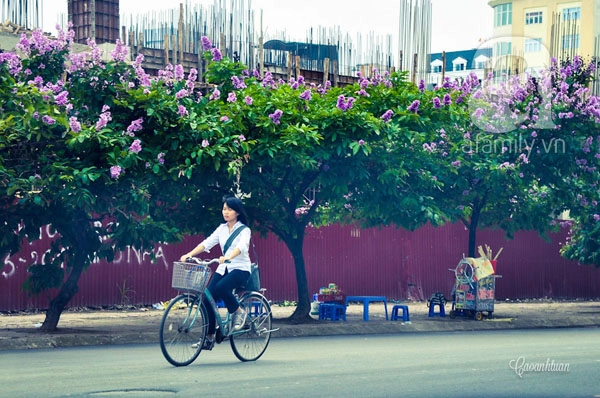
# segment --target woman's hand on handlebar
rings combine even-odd
[[[208,265],[219,263],[219,264],[222,262],[220,261],[223,257],[211,259],[209,260],[204,260],[196,257],[186,256],[188,255],[180,257],[180,261],[183,262],[192,263]]]
[[[232,262],[230,261],[232,260],[226,259],[224,256],[220,256],[218,260],[219,264],[228,263]]]

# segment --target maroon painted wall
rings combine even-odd
[[[390,299],[405,299],[422,300],[439,290],[449,298],[454,282],[453,271],[467,249],[467,233],[462,225],[455,224],[436,229],[428,226],[413,232],[389,227],[378,229],[360,229],[350,226],[334,226],[308,230],[305,242],[305,260],[310,292],[317,292],[321,286],[334,282],[347,294],[360,295],[385,295]],[[495,252],[501,247],[505,247],[498,260],[498,275],[503,276],[496,281],[496,300],[527,298],[600,298],[600,272],[593,267],[579,265],[560,257],[558,250],[566,235],[566,231],[552,235],[552,242],[546,242],[532,232],[519,232],[513,240],[506,240],[501,231],[485,231],[478,233],[478,244],[488,244]],[[103,262],[93,264],[80,280],[79,292],[70,303],[71,307],[129,304],[151,304],[171,298],[176,292],[171,287],[171,264],[199,241],[200,237],[191,237],[176,245],[158,245],[155,249],[156,261],[151,263],[148,255],[131,249],[122,253],[110,265]],[[45,250],[50,239],[48,232],[44,229],[42,240],[35,241],[18,255],[2,259],[0,274],[0,311],[47,308],[47,297],[29,297],[20,289],[26,277],[27,266],[35,262]],[[275,302],[298,299],[294,269],[291,256],[285,245],[272,235],[268,239],[254,238],[261,270],[262,284],[267,290],[266,295]]]

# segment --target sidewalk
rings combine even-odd
[[[600,301],[536,301],[522,302],[496,302],[492,319],[475,320],[463,317],[428,317],[427,302],[415,302],[401,303],[409,306],[410,322],[386,321],[383,303],[371,303],[369,312],[370,320],[365,322],[362,315],[362,305],[350,305],[347,310],[347,321],[317,321],[307,324],[290,324],[286,319],[296,308],[273,305],[274,326],[281,329],[272,333],[272,338],[356,334],[389,334],[511,329],[577,327],[600,327]],[[45,317],[44,313],[32,314],[27,313],[11,314],[0,313],[0,350],[11,350],[113,344],[157,343],[162,311],[148,308],[139,308],[128,310],[95,310],[67,311],[62,314],[58,331],[50,334],[42,333],[38,329]],[[452,306],[449,302],[446,307],[446,315]],[[388,312],[391,312],[392,303],[388,303]]]

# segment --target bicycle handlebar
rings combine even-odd
[[[204,260],[199,258],[193,257],[188,257],[187,259],[186,257],[186,262],[195,263],[201,265],[206,265],[206,266],[210,265],[214,263],[218,264],[219,262],[219,258],[215,258],[210,260]]]

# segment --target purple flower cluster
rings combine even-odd
[[[216,100],[220,98],[220,90],[219,92],[218,88],[215,88],[209,97],[209,100]]]
[[[240,78],[236,76],[232,76],[231,78],[234,88],[239,89],[243,89],[247,87],[243,79],[240,79]]]
[[[68,103],[68,95],[69,95],[68,91],[63,91],[56,95],[54,99],[56,104],[60,106],[66,106]]]
[[[309,101],[311,100],[311,94],[312,94],[310,89],[307,89],[299,95],[299,98],[304,100]]]
[[[276,88],[276,84],[271,72],[269,71],[268,70],[265,74],[265,76],[261,84],[264,87]]]
[[[410,112],[417,113],[420,105],[420,101],[418,100],[414,100],[411,104],[407,109]]]
[[[117,62],[123,62],[127,60],[128,52],[128,47],[126,46],[124,42],[119,39],[117,39],[115,48],[112,50],[110,54],[113,60]]]
[[[346,99],[344,95],[339,95],[337,100],[336,107],[341,110],[344,111],[350,110],[352,108],[355,101],[355,98],[351,97],[349,97]]]
[[[201,39],[201,41],[203,48],[204,51],[208,51],[208,50],[212,49],[212,44],[210,40],[207,36],[202,36]]]
[[[268,117],[272,120],[274,124],[280,124],[280,119],[284,112],[279,109],[277,109],[274,113],[270,114],[269,115]]]
[[[69,119],[69,125],[72,131],[76,133],[80,132],[81,130],[81,125],[80,123],[75,116],[71,116]]]
[[[222,60],[222,55],[219,49],[215,48],[213,48],[212,50],[211,48],[212,56],[212,60],[216,62],[218,62]]]
[[[394,112],[391,110],[387,110],[381,117],[382,120],[387,123],[388,122],[390,121],[393,116]]]
[[[444,95],[443,100],[443,105],[449,106],[448,105],[452,104],[452,100],[450,94],[448,94],[448,93]]]
[[[140,119],[133,120],[127,128],[126,130],[129,136],[133,137],[134,135],[135,137],[135,132],[140,131],[143,127],[143,118],[138,118]]]
[[[47,115],[44,115],[42,118],[42,122],[48,125],[54,125],[56,122],[57,121],[53,118]]]
[[[102,113],[100,115],[99,119],[96,123],[95,128],[96,131],[99,131],[105,127],[112,119],[111,112],[109,112],[109,107],[105,105],[102,109]]]
[[[20,73],[22,69],[22,63],[20,58],[15,54],[11,52],[0,52],[0,63],[6,63],[9,71],[12,75],[16,75]]]
[[[139,153],[142,149],[141,144],[141,140],[137,139],[136,138],[130,146],[129,149],[130,154],[131,153],[135,153],[135,154]]]
[[[189,114],[189,113],[186,107],[182,105],[178,105],[178,109],[177,114],[182,117],[188,116]]]
[[[190,92],[194,90],[196,81],[198,76],[198,72],[196,68],[191,68],[186,81],[186,87]]]
[[[181,99],[186,97],[189,96],[189,93],[187,89],[182,89],[178,91],[175,96],[176,96],[176,99]]]
[[[176,64],[173,70],[173,76],[176,81],[180,81],[183,80],[184,76],[184,69],[182,65],[180,64]]]
[[[110,172],[111,178],[116,179],[121,175],[122,171],[122,170],[121,166],[117,165],[110,167]]]

